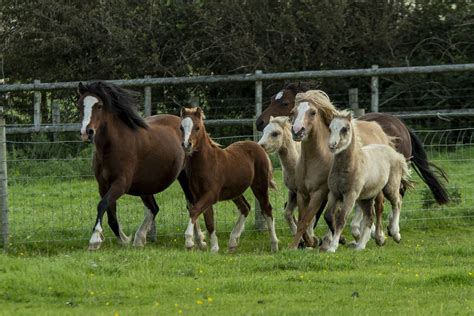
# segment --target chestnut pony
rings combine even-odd
[[[372,121],[377,122],[388,136],[395,137],[394,141],[396,150],[405,156],[407,160],[411,161],[415,171],[430,189],[437,203],[441,205],[449,202],[449,197],[446,189],[440,178],[442,178],[447,181],[447,177],[444,171],[439,167],[428,161],[427,155],[419,138],[399,119],[392,115],[384,113],[368,113],[358,118],[359,121]],[[295,105],[295,95],[300,92],[305,92],[309,90],[309,84],[300,82],[298,83],[288,83],[275,95],[271,97],[271,103],[256,120],[256,127],[260,132],[269,122],[270,116],[289,116],[291,111]],[[404,192],[402,189],[402,196]]]
[[[116,211],[116,201],[124,194],[139,196],[148,210],[142,224],[135,235],[134,246],[144,246],[147,233],[159,209],[153,194],[162,191],[178,178],[188,199],[191,199],[183,169],[185,158],[185,154],[181,146],[180,117],[171,115],[158,115],[143,119],[137,112],[133,96],[131,92],[111,84],[99,81],[86,84],[80,83],[78,89],[80,97],[77,103],[81,118],[81,137],[83,141],[95,144],[95,150],[93,160],[93,169],[99,188],[101,199],[97,207],[97,215],[89,245],[90,250],[97,250],[103,241],[102,217],[107,211],[108,223],[120,243],[129,244],[130,238],[123,233],[117,220]]]
[[[201,108],[197,107],[192,109],[182,108],[181,113],[182,146],[189,157],[185,167],[186,173],[195,204],[190,208],[190,221],[185,234],[186,244],[189,250],[194,246],[193,235],[193,225],[197,222],[199,215],[204,212],[207,229],[210,235],[211,251],[217,252],[219,248],[216,233],[214,227],[212,205],[218,201],[231,200],[235,203],[240,212],[240,216],[235,225],[230,237],[228,246],[231,251],[237,247],[240,236],[244,228],[244,224],[250,210],[250,206],[243,195],[246,189],[250,187],[256,198],[259,202],[270,233],[272,251],[278,251],[278,240],[276,236],[273,216],[268,194],[269,187],[273,187],[272,178],[272,169],[270,161],[262,147],[253,141],[240,141],[232,144],[223,150],[210,138],[205,129],[203,112]]]

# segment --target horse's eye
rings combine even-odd
[[[345,127],[341,128],[341,132],[342,134],[346,134],[347,133],[347,129],[348,128]]]
[[[288,107],[289,106],[289,102],[285,101],[284,102],[283,101],[281,105],[285,107]]]
[[[279,132],[275,132],[277,131],[271,133],[272,138],[273,137],[277,137],[279,134]]]
[[[310,115],[313,116],[317,115],[316,114],[316,111],[312,110],[311,112],[310,110]]]
[[[196,127],[195,130],[198,131],[200,130],[200,127]]]

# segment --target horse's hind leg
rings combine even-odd
[[[385,236],[383,230],[383,221],[382,223],[383,209],[384,197],[382,193],[379,193],[375,199],[375,207],[376,219],[375,236],[375,240],[377,245],[379,246],[383,246],[385,242]]]
[[[271,250],[274,252],[278,251],[278,240],[275,229],[275,224],[274,219],[272,213],[272,207],[269,201],[268,192],[268,185],[258,185],[254,182],[251,187],[252,191],[259,203],[268,228],[270,234],[271,246]],[[267,178],[264,179],[267,181]]]
[[[399,224],[400,213],[402,201],[398,190],[385,190],[384,188],[384,193],[387,198],[390,202],[392,207],[392,211],[389,217],[389,233],[392,237],[395,242],[399,243],[401,239]]]
[[[238,245],[239,239],[244,229],[246,219],[249,213],[250,209],[250,205],[242,195],[232,200],[238,208],[240,213],[239,217],[231,233],[229,241],[229,251],[234,251]]]
[[[293,236],[297,233],[296,232],[297,227],[293,213],[297,205],[297,193],[290,190],[288,192],[288,199],[286,205],[285,204],[284,216],[289,226],[291,232]]]
[[[136,247],[143,247],[146,242],[146,237],[148,232],[151,228],[153,223],[156,216],[159,211],[159,208],[153,195],[147,195],[143,196],[140,196],[146,208],[145,214],[143,222],[137,231],[134,240],[133,245]]]
[[[365,249],[367,243],[370,238],[371,232],[371,228],[374,221],[374,199],[359,201],[359,205],[363,213],[363,217],[361,223],[361,234],[359,239],[356,245],[356,250],[361,250]]]
[[[356,242],[358,242],[359,241],[361,232],[360,233],[361,223],[363,219],[363,212],[359,206],[360,205],[356,205],[354,217],[352,218],[351,225],[351,231],[352,235]]]

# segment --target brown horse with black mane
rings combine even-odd
[[[171,115],[159,115],[150,117],[146,119],[141,118],[137,112],[133,95],[130,91],[125,90],[114,85],[99,81],[86,84],[80,83],[78,88],[80,95],[77,105],[81,115],[81,138],[86,142],[94,143],[95,149],[93,160],[94,173],[99,186],[99,191],[101,199],[97,207],[97,215],[89,245],[90,250],[97,250],[103,241],[102,217],[107,210],[109,225],[121,244],[128,244],[131,239],[122,232],[117,220],[116,211],[116,202],[119,197],[125,194],[140,196],[148,211],[142,224],[135,235],[134,246],[144,246],[147,233],[159,209],[153,194],[163,191],[177,178],[182,186],[188,200],[192,199],[183,170],[185,159],[185,154],[181,146],[180,117]]]
[[[407,160],[411,160],[413,168],[430,189],[434,197],[438,204],[445,204],[449,202],[448,192],[440,179],[441,178],[447,181],[447,176],[443,170],[429,161],[422,143],[415,133],[408,128],[401,120],[392,115],[384,113],[368,113],[358,118],[359,121],[373,121],[378,123],[387,135],[394,138],[396,150],[404,155]],[[297,93],[309,91],[309,84],[300,82],[298,83],[288,83],[275,95],[271,97],[271,103],[256,120],[256,127],[260,132],[267,125],[271,116],[289,116],[291,111],[295,105],[295,98]]]
[[[250,187],[260,205],[270,233],[272,251],[278,251],[278,240],[276,236],[273,216],[268,193],[269,187],[273,187],[272,178],[272,169],[270,161],[262,147],[253,141],[240,141],[232,144],[223,150],[210,138],[205,129],[203,111],[198,107],[189,109],[183,107],[181,114],[182,145],[188,156],[185,170],[195,203],[190,209],[190,220],[185,235],[187,249],[192,249],[194,245],[193,236],[193,226],[197,221],[200,214],[204,213],[207,228],[210,235],[211,251],[217,252],[219,248],[216,233],[214,227],[212,205],[218,201],[231,200],[235,203],[240,212],[240,216],[235,225],[229,240],[229,249],[233,250],[237,247],[240,236],[244,228],[244,224],[250,210],[250,206],[243,195],[246,189]]]

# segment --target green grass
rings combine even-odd
[[[433,159],[445,169],[450,177],[449,190],[461,196],[457,202],[446,206],[437,206],[429,202],[424,185],[419,181],[416,189],[405,196],[401,217],[402,242],[396,245],[390,238],[384,247],[377,247],[372,240],[365,251],[360,252],[341,246],[336,254],[320,254],[316,251],[290,251],[286,249],[291,237],[282,215],[285,191],[279,170],[274,173],[280,190],[270,192],[275,214],[281,251],[275,254],[271,253],[268,233],[253,231],[253,212],[249,218],[236,254],[229,254],[226,249],[229,233],[237,217],[235,207],[229,202],[219,203],[216,208],[217,228],[221,250],[219,254],[184,250],[184,232],[187,220],[183,195],[176,184],[156,197],[161,208],[158,218],[158,242],[148,244],[144,249],[123,248],[117,245],[109,228],[105,227],[106,242],[97,253],[87,252],[88,240],[94,223],[98,198],[96,182],[90,177],[83,177],[85,165],[83,160],[76,162],[83,167],[71,166],[75,160],[55,164],[22,162],[11,168],[9,192],[10,224],[10,245],[8,254],[0,254],[0,315],[101,314],[105,315],[154,314],[266,314],[290,315],[313,314],[474,314],[474,249],[472,242],[474,235],[474,186],[472,164],[474,149],[460,149],[452,152],[433,155]],[[119,219],[127,234],[133,234],[143,219],[143,208],[138,198],[126,196],[119,200]],[[317,236],[326,233],[325,225],[322,221],[316,230]]]
[[[180,310],[184,314],[263,314],[267,315],[338,314],[468,314],[474,312],[474,275],[472,238],[474,230],[471,226],[458,230],[432,229],[427,231],[405,230],[401,245],[388,240],[386,246],[378,248],[371,242],[365,252],[357,252],[343,247],[335,254],[319,254],[315,251],[295,251],[283,250],[275,254],[269,253],[266,233],[244,232],[239,252],[231,255],[225,250],[216,255],[206,252],[187,252],[179,245],[169,246],[170,240],[148,245],[143,249],[123,249],[113,244],[108,244],[98,252],[93,253],[78,249],[44,252],[20,253],[0,256],[0,314],[40,315],[45,314],[91,314],[118,315],[178,314]],[[227,234],[220,234],[222,240],[227,239]],[[283,238],[282,247],[289,239]]]

